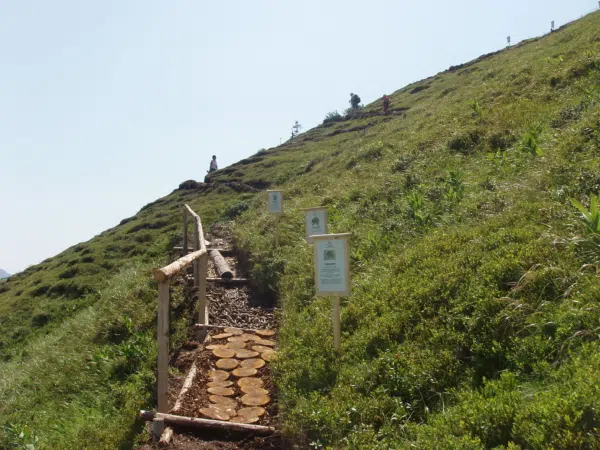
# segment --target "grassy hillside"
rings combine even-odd
[[[135,436],[134,411],[153,402],[155,287],[149,277],[151,268],[165,262],[167,249],[180,239],[180,205],[187,201],[207,223],[232,220],[237,247],[246,256],[257,288],[265,295],[277,295],[284,308],[277,376],[286,432],[305,448],[600,448],[600,354],[596,240],[575,239],[586,232],[570,199],[588,203],[590,194],[600,191],[600,15],[592,14],[555,33],[457,67],[401,89],[391,96],[394,115],[378,115],[379,104],[368,105],[355,117],[320,126],[279,147],[264,151],[214,174],[210,186],[190,182],[108,231],[0,283],[0,444],[17,446],[35,442],[40,448],[128,447]],[[353,296],[342,300],[342,352],[333,354],[329,299],[314,297],[311,253],[304,241],[301,207],[328,205],[331,232],[351,232]],[[285,190],[286,215],[281,222],[281,248],[273,249],[273,219],[264,213],[268,186]],[[190,316],[184,305],[177,305],[174,345],[180,340]]]

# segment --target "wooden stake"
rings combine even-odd
[[[158,286],[158,313],[157,330],[158,352],[157,384],[158,411],[165,413],[168,411],[168,380],[169,326],[169,283],[168,282],[160,282]]]
[[[188,229],[188,216],[187,211],[184,206],[183,211],[183,249],[183,256],[187,255],[188,251],[188,235],[187,237]]]
[[[159,441],[163,432],[165,428],[164,418],[155,417],[153,420],[152,425],[152,431],[153,441],[155,442]]]
[[[199,304],[198,306],[199,310],[198,323],[204,324],[208,324],[208,302],[206,301],[207,279],[208,259],[208,255],[204,254],[199,261],[199,281],[198,288]]]
[[[333,297],[333,311],[332,315],[334,340],[334,347],[336,351],[340,350],[341,341],[340,337],[341,333],[340,326],[340,298],[336,296],[337,297]]]

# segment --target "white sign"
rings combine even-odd
[[[281,191],[267,191],[268,195],[268,212],[275,214],[283,214],[282,201],[282,195]]]
[[[346,296],[350,295],[350,289],[348,251],[348,239],[349,233],[343,234],[319,235],[312,236],[314,244],[315,260],[315,283],[317,296]]]
[[[319,207],[317,208],[310,208],[304,209],[305,213],[305,224],[306,238],[309,243],[312,242],[311,236],[318,235],[327,234],[327,209],[324,207]]]

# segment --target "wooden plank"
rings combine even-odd
[[[233,277],[233,273],[229,267],[226,261],[218,250],[211,249],[209,251],[209,255],[214,265],[216,274],[221,278],[232,279]]]
[[[158,309],[157,332],[158,350],[157,385],[158,412],[168,412],[168,371],[169,349],[169,281],[159,283],[158,288]]]
[[[164,282],[168,280],[171,276],[175,275],[194,261],[199,258],[206,253],[206,249],[202,249],[204,250],[199,250],[182,257],[165,267],[158,269],[154,270],[154,276],[156,280],[160,282]]]
[[[140,418],[147,421],[151,421],[155,418],[162,418],[166,424],[174,425],[191,428],[203,428],[224,430],[242,432],[251,432],[257,434],[266,435],[274,433],[275,429],[269,426],[236,423],[191,417],[181,416],[150,411],[140,411]]]
[[[246,332],[251,332],[262,331],[258,329],[243,328],[235,327],[231,325],[222,325],[202,324],[196,323],[198,324],[194,324],[195,328],[219,329],[232,328],[238,328],[243,331]]]

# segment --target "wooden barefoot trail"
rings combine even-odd
[[[159,286],[158,357],[157,408],[141,411],[139,416],[148,422],[148,442],[139,449],[276,449],[283,448],[278,425],[277,391],[272,378],[271,363],[276,357],[277,328],[275,308],[254,297],[244,278],[239,262],[231,250],[231,236],[226,228],[213,228],[210,242],[205,241],[199,218],[187,205],[184,209],[184,247],[175,247],[185,255],[155,273]],[[168,368],[165,372],[165,351],[168,347],[168,315],[164,318],[165,306],[169,308],[169,291],[173,297],[175,291],[182,291],[187,301],[199,306],[198,322],[190,327],[188,339],[182,347],[168,352]],[[187,234],[187,219],[191,214],[194,227],[192,239]],[[188,241],[194,242],[187,255]]]

